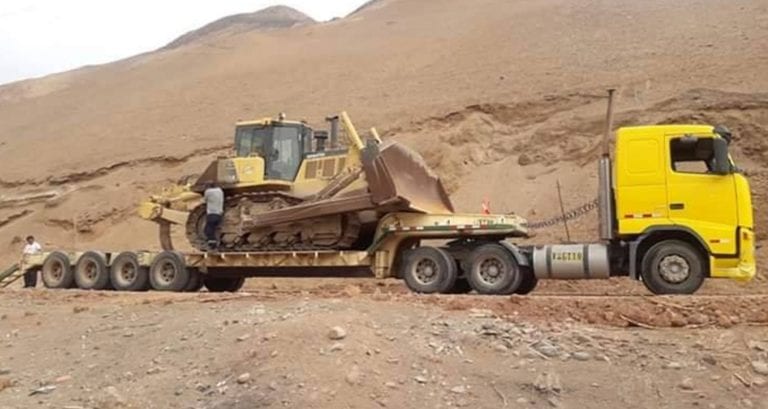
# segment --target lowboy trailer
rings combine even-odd
[[[107,251],[53,251],[24,256],[21,265],[24,270],[40,270],[45,287],[52,288],[111,289],[126,291],[156,290],[161,291],[196,291],[204,287],[214,292],[239,290],[247,277],[272,276],[345,276],[365,274],[380,278],[403,277],[410,288],[422,293],[444,293],[470,288],[461,282],[462,268],[478,265],[484,280],[471,287],[484,294],[502,294],[521,291],[519,283],[508,279],[522,276],[520,267],[531,265],[523,250],[509,243],[504,239],[528,236],[524,219],[515,215],[477,215],[463,214],[427,215],[412,213],[392,213],[381,219],[372,247],[364,251],[202,252],[156,251],[111,252]],[[450,241],[447,245],[436,247],[419,245],[426,240]]]

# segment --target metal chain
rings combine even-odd
[[[599,204],[598,199],[595,199],[578,207],[570,210],[563,215],[561,215],[545,220],[527,223],[527,227],[532,230],[546,228],[568,221],[574,220],[583,216],[598,208]]]

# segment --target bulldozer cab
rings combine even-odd
[[[312,129],[301,123],[283,122],[274,122],[276,123],[240,125],[236,128],[235,143],[235,157],[261,157],[265,163],[265,179],[273,180],[294,181],[304,155],[311,146]]]

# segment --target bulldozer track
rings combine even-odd
[[[258,246],[248,243],[245,236],[241,236],[237,243],[233,245],[225,245],[220,248],[229,251],[245,251],[254,252],[277,251],[304,251],[338,249],[349,249],[358,241],[361,224],[356,214],[344,214],[342,218],[342,233],[338,241],[331,245],[321,246],[303,243],[295,243],[288,245],[277,245]],[[236,207],[244,200],[257,203],[269,203],[279,199],[285,201],[289,207],[304,203],[303,199],[277,191],[268,191],[266,192],[256,192],[237,194],[226,199],[225,212]],[[205,218],[205,204],[200,204],[191,211],[186,226],[186,235],[191,247],[201,251],[207,251],[207,240],[200,233],[199,228],[200,218]],[[308,219],[299,223],[312,223],[314,219]]]

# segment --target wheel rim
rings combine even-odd
[[[478,275],[481,281],[489,285],[495,285],[502,281],[504,277],[504,264],[500,259],[493,257],[482,260],[478,265]]]
[[[412,275],[417,282],[422,285],[428,285],[433,283],[437,280],[439,276],[438,272],[439,268],[437,264],[434,260],[428,258],[424,258],[415,263],[412,269]]]
[[[47,276],[53,281],[58,282],[62,280],[63,276],[63,265],[59,262],[53,262],[47,272]]]
[[[84,267],[82,276],[87,282],[91,283],[95,281],[98,275],[98,267],[95,262],[91,260],[87,260]]]
[[[131,263],[123,263],[118,270],[118,280],[122,283],[120,284],[128,285],[132,283],[136,280],[137,274],[136,267]]]
[[[666,281],[673,284],[678,284],[683,282],[690,277],[690,265],[686,259],[678,255],[670,255],[661,259],[659,266],[659,272],[661,277]]]
[[[161,284],[165,285],[169,285],[174,281],[177,272],[175,267],[173,263],[169,261],[164,261],[159,267],[158,275],[156,273],[156,278]]]

